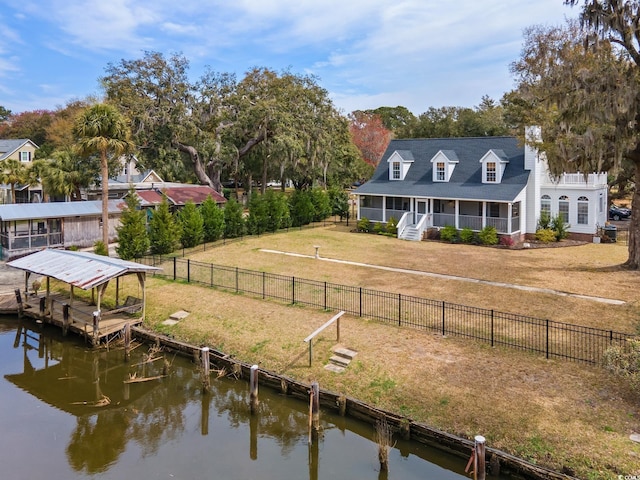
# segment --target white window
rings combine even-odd
[[[436,180],[439,181],[445,181],[445,163],[443,162],[437,162],[436,167]]]
[[[496,163],[494,162],[487,162],[486,165],[486,182],[496,183]]]
[[[563,195],[559,198],[558,211],[559,216],[561,217],[564,223],[569,223],[569,199],[568,197]]]
[[[395,180],[400,180],[401,176],[401,169],[400,162],[393,162],[392,165],[392,179]]]
[[[540,208],[541,212],[547,212],[550,216],[551,208],[551,197],[548,195],[543,195],[541,198],[541,206]]]
[[[19,158],[21,162],[29,162],[31,159],[31,152],[27,151],[20,151],[19,154]]]
[[[577,209],[577,223],[583,225],[587,225],[589,216],[589,201],[587,197],[583,196],[578,198]]]

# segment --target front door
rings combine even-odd
[[[417,200],[416,203],[415,224],[419,223],[422,218],[427,212],[427,201],[425,200]]]

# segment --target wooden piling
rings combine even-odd
[[[16,299],[18,306],[18,317],[21,318],[23,317],[24,308],[21,294],[20,289],[15,289],[15,293]]]
[[[311,384],[312,400],[312,406],[311,410],[312,416],[312,426],[313,436],[317,439],[320,427],[320,399],[319,386],[318,382],[314,382]]]
[[[259,420],[258,416],[253,415],[249,417],[250,435],[250,460],[257,460],[258,456],[258,426]]]
[[[99,324],[101,312],[97,310],[93,312],[93,335],[92,340],[93,346],[97,344],[99,340]]]
[[[485,450],[485,444],[486,440],[484,436],[478,435],[474,437],[475,443],[475,452],[474,479],[479,480],[486,480]]]
[[[39,300],[39,315],[41,320],[44,321],[45,317],[45,312],[46,298],[44,297],[40,297]]]
[[[250,372],[250,410],[252,415],[257,412],[258,400],[258,383],[259,365],[252,365]]]
[[[125,362],[128,362],[130,358],[131,334],[131,332],[130,323],[126,323],[124,327],[124,358]]]
[[[67,303],[63,303],[63,326],[62,328],[63,336],[67,335],[70,322],[69,321],[70,318],[69,313],[69,306]]]
[[[209,354],[210,352],[209,347],[203,347],[201,350],[201,362],[202,372],[203,392],[207,394],[210,390],[210,359]]]

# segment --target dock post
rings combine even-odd
[[[476,463],[474,470],[474,478],[478,480],[486,480],[485,455],[485,444],[486,440],[484,436],[478,435],[474,437],[475,443],[475,447],[476,453],[475,457]]]
[[[21,294],[20,289],[15,289],[15,293],[16,299],[18,306],[18,318],[22,318],[24,310],[24,307],[22,302],[22,298]]]
[[[92,343],[94,346],[98,344],[99,340],[99,323],[101,311],[97,310],[93,312],[93,334]]]
[[[44,320],[46,315],[45,311],[46,299],[45,297],[41,297],[40,299],[39,297],[39,312],[40,318],[43,322]]]
[[[310,400],[311,404],[310,411],[311,414],[310,419],[310,437],[310,443],[312,443],[312,438],[317,440],[319,432],[320,424],[320,415],[319,408],[320,404],[319,393],[319,386],[318,382],[313,382],[311,385],[311,396]]]
[[[131,334],[130,323],[127,322],[124,327],[124,361],[128,363],[130,356],[130,354]]]
[[[69,325],[69,306],[67,303],[63,303],[62,307],[63,319],[63,336],[66,336],[68,331]],[[53,311],[52,314],[53,316]]]
[[[203,385],[203,392],[207,394],[210,390],[210,366],[209,347],[203,347],[201,350],[202,379]]]
[[[255,414],[257,410],[258,402],[258,383],[259,365],[253,365],[250,370],[250,408],[251,414]]]

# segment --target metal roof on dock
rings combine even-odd
[[[18,221],[23,220],[68,217],[83,216],[100,216],[102,212],[102,200],[95,201],[59,202],[9,204],[0,205],[0,220],[5,221]],[[121,200],[108,200],[108,210],[110,214],[120,213],[126,204]]]
[[[161,269],[117,258],[103,256],[88,252],[50,249],[45,249],[7,263],[8,266],[37,274],[57,279],[74,286],[87,290],[91,289],[119,276],[132,273],[153,272]]]

